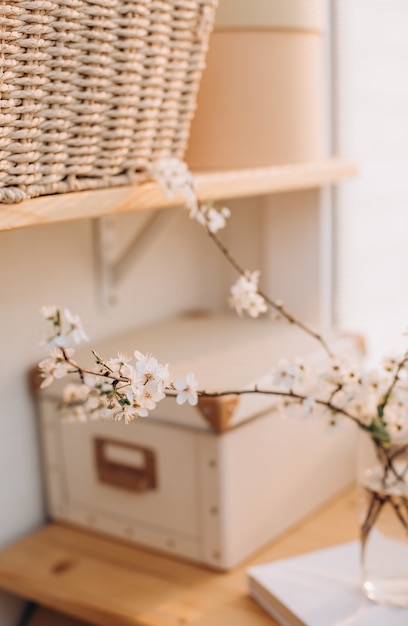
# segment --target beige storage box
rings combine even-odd
[[[253,394],[208,401],[196,407],[178,406],[173,398],[164,399],[148,418],[140,419],[127,426],[117,422],[62,423],[57,408],[62,380],[37,394],[42,438],[49,513],[52,519],[64,521],[222,570],[231,568],[351,483],[354,475],[354,430],[346,422],[332,432],[322,420],[283,418],[273,407],[274,397]],[[169,363],[173,375],[181,375],[192,369],[203,388],[228,390],[247,387],[257,381],[261,385],[280,358],[315,353],[317,343],[283,321],[241,319],[226,314],[179,318],[125,335],[93,347],[104,358],[115,356],[118,350],[131,354],[135,349],[154,354],[162,363]]]
[[[323,65],[324,45],[323,34],[324,20],[322,0],[220,0],[216,16],[215,29],[211,35],[205,70],[202,75],[195,116],[191,126],[186,161],[193,170],[256,167],[323,159],[324,155],[324,70]]]

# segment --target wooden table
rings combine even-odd
[[[249,565],[291,556],[312,550],[326,547],[357,538],[357,512],[355,491],[348,491],[267,546],[264,550],[230,573],[222,574],[166,557],[63,525],[50,524],[0,551],[0,588],[72,617],[100,626],[272,626],[276,623],[248,596],[245,569]],[[61,624],[75,624],[64,617]],[[45,616],[42,622],[37,620],[36,624],[46,623]]]

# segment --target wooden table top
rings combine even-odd
[[[257,554],[234,570],[227,573],[219,573],[67,526],[54,523],[47,525],[0,551],[0,588],[36,602],[47,608],[98,626],[272,626],[276,623],[248,596],[245,571],[248,566],[288,557],[355,539],[358,533],[357,508],[355,490],[349,490],[282,535]],[[64,618],[63,624],[72,622]]]

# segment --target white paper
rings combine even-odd
[[[284,626],[291,626],[291,621],[279,614],[279,609],[274,602],[275,598],[307,626],[408,626],[408,609],[379,606],[367,599],[360,589],[359,542],[351,542],[336,547],[318,551],[292,558],[251,567],[247,571],[250,594],[274,617]],[[262,588],[254,589],[254,582]]]

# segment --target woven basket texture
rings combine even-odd
[[[196,103],[196,98],[218,0],[0,0],[0,202],[13,203],[40,195],[121,185],[146,180],[146,167],[156,160],[167,157],[183,158]]]

